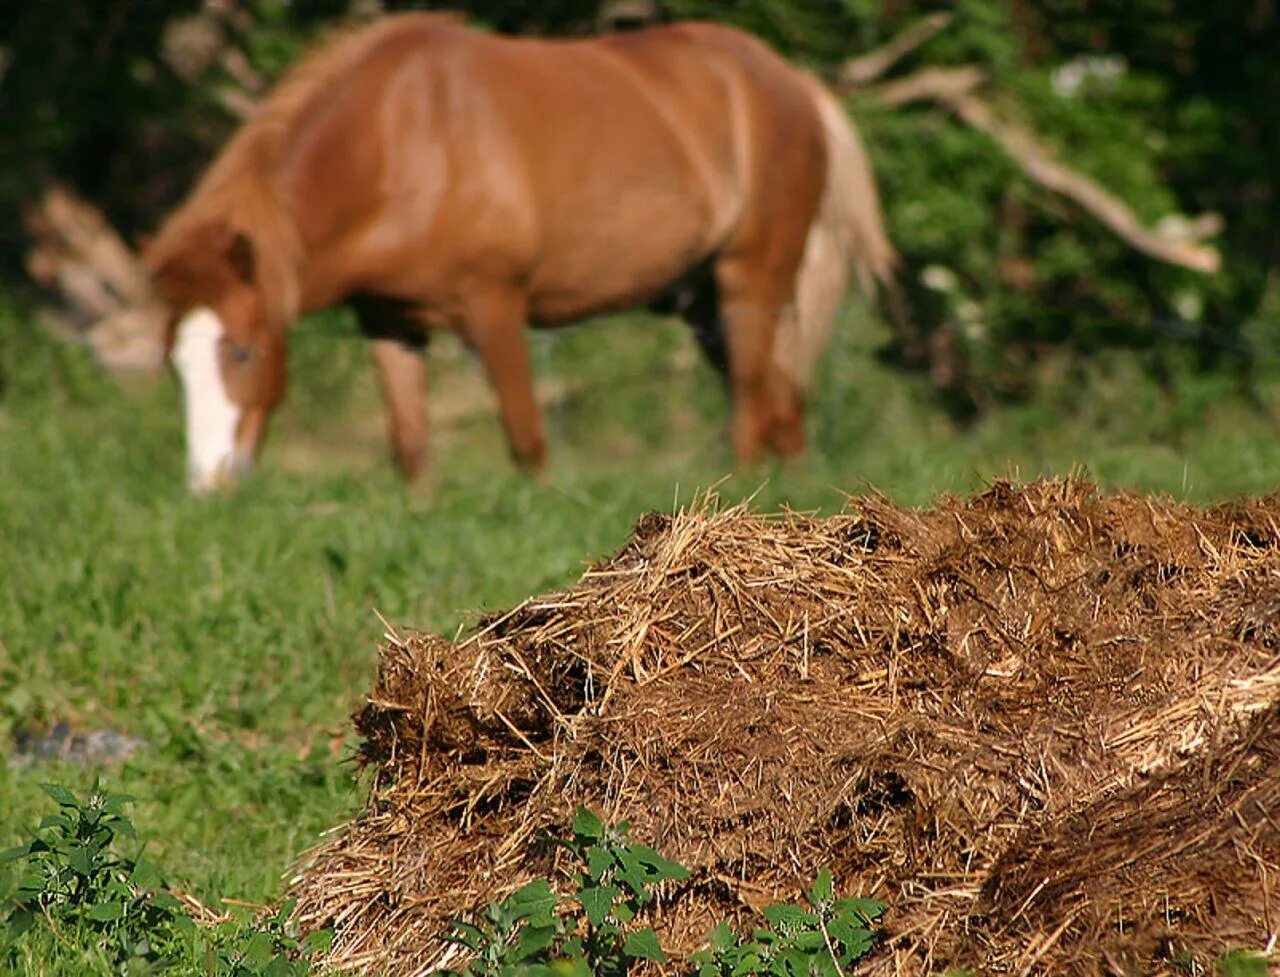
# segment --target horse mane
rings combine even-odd
[[[333,29],[286,72],[249,119],[241,125],[198,181],[188,198],[164,223],[145,251],[144,261],[153,271],[182,258],[199,238],[199,232],[215,225],[245,237],[253,245],[254,273],[261,291],[269,323],[281,329],[298,316],[300,297],[299,272],[303,247],[294,219],[281,192],[277,167],[294,125],[326,87],[358,63],[372,48],[393,35],[429,27],[461,24],[461,15],[450,12],[413,12],[384,18],[369,24],[345,25]]]

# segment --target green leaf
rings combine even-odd
[[[808,977],[808,955],[794,948],[787,948],[778,952],[773,961],[780,971],[788,977]]]
[[[653,930],[647,927],[628,934],[623,946],[623,954],[633,959],[643,959],[661,963],[666,963],[666,957]]]
[[[613,910],[615,916],[620,923],[625,924],[634,919],[636,914],[627,901],[620,901],[615,903]]]
[[[842,941],[845,951],[851,960],[857,960],[867,955],[873,948],[878,940],[876,934],[866,930],[861,930]]]
[[[94,904],[85,915],[88,919],[101,922],[119,920],[124,914],[125,906],[121,902],[111,901]]]
[[[562,952],[566,957],[573,958],[580,958],[584,957],[584,948],[582,939],[578,936],[572,936],[564,941],[561,948]]]
[[[610,852],[603,848],[594,846],[588,849],[586,856],[587,873],[593,882],[599,883],[607,872],[614,867],[615,861]]]
[[[573,818],[573,830],[576,835],[596,843],[603,838],[605,833],[605,824],[596,814],[585,807],[579,807]]]
[[[93,857],[94,853],[89,847],[79,846],[72,851],[68,862],[71,869],[83,877],[89,877],[93,871]]]
[[[325,928],[308,933],[303,939],[303,946],[308,954],[327,953],[332,946],[334,937],[333,931]]]
[[[763,913],[770,924],[783,933],[793,933],[802,928],[817,926],[818,918],[813,914],[797,906],[786,904],[774,904],[764,908]]]
[[[245,962],[254,967],[261,969],[271,958],[274,954],[274,943],[270,933],[263,931],[256,931],[249,939],[243,954]]]
[[[609,913],[613,908],[614,903],[619,894],[619,889],[614,886],[599,886],[583,889],[576,895],[587,916],[588,922],[592,927],[599,927],[605,920]]]
[[[136,861],[130,877],[133,885],[144,890],[153,892],[164,887],[164,883],[160,873],[152,863],[145,859],[140,858]]]
[[[126,805],[133,803],[135,799],[134,796],[125,794],[113,794],[107,796],[103,799],[102,806],[103,810],[107,812],[115,815],[123,819],[128,819],[124,809]]]
[[[61,806],[79,810],[81,806],[74,793],[63,785],[51,783],[43,783],[39,785],[43,791]]]
[[[829,903],[834,899],[834,889],[831,872],[824,866],[819,872],[808,895],[810,903],[815,907]]]
[[[504,904],[516,911],[522,919],[536,914],[548,913],[554,910],[558,900],[547,879],[537,879],[526,884],[507,898]]]
[[[176,897],[165,891],[152,892],[149,902],[153,907],[173,915],[181,915],[185,913],[185,907]]]
[[[1250,951],[1240,950],[1233,950],[1219,958],[1215,964],[1215,969],[1221,977],[1265,977],[1270,972],[1266,958]]]
[[[865,898],[846,898],[838,901],[833,905],[837,913],[852,913],[863,920],[869,922],[879,918],[883,915],[885,908],[884,903],[878,900]]]
[[[805,930],[795,934],[794,943],[797,948],[807,953],[812,953],[826,949],[826,944],[823,934],[816,930]]]
[[[557,933],[557,929],[555,925],[549,923],[544,925],[527,925],[523,927],[516,945],[516,959],[520,961],[527,961],[537,956],[547,949],[555,940]]]
[[[444,941],[456,943],[478,953],[484,940],[484,933],[477,927],[463,920],[451,920],[454,932],[443,937]]]
[[[9,914],[6,924],[8,935],[15,939],[31,929],[35,925],[36,915],[33,911],[23,908],[13,909]]]
[[[708,936],[708,942],[713,950],[722,952],[733,946],[736,941],[736,937],[732,929],[725,922],[721,922],[711,932]]]
[[[856,941],[870,934],[861,921],[851,914],[838,915],[827,923],[828,931],[834,941],[847,945],[852,941]]]
[[[690,872],[685,866],[665,858],[650,847],[642,844],[633,844],[629,846],[631,852],[641,864],[650,870],[655,879],[685,879],[690,876]]]
[[[551,977],[593,977],[591,969],[584,958],[580,955],[559,959],[552,962],[546,970]]]
[[[129,820],[123,819],[113,821],[112,828],[116,834],[133,839],[138,837],[134,825]]]
[[[652,897],[648,890],[650,879],[644,868],[639,862],[632,859],[626,859],[622,867],[615,873],[615,879],[626,885],[631,892],[642,904],[648,902]]]
[[[176,913],[170,918],[170,923],[179,931],[185,933],[193,932],[197,929],[197,925],[193,919],[184,913]]]

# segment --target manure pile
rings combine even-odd
[[[409,977],[428,974],[455,950],[438,940],[449,920],[552,870],[562,855],[538,837],[564,832],[578,804],[634,824],[633,835],[693,869],[693,878],[666,891],[655,926],[669,951],[694,950],[719,918],[747,923],[766,902],[795,899],[825,864],[842,892],[884,899],[887,941],[858,973],[925,975],[959,963],[982,973],[1149,974],[1194,972],[1231,947],[1269,948],[1280,925],[1280,495],[1205,510],[1131,494],[1101,495],[1083,480],[1050,480],[1021,487],[1002,482],[967,500],[943,498],[932,509],[904,509],[879,496],[853,499],[837,517],[769,516],[705,503],[673,516],[645,515],[626,546],[565,591],[527,601],[456,642],[419,633],[389,638],[375,689],[356,719],[372,784],[367,808],[307,860],[293,886],[303,923],[336,930],[328,963]]]

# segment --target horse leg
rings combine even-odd
[[[538,471],[545,466],[546,449],[541,417],[534,396],[531,361],[523,333],[526,323],[527,304],[524,296],[516,291],[479,297],[473,301],[465,316],[464,335],[481,360],[499,399],[501,413],[511,452],[518,465]]]
[[[778,367],[772,356],[779,318],[790,301],[789,290],[781,284],[786,277],[768,274],[768,266],[740,255],[724,256],[717,262],[716,271],[721,311],[728,348],[728,371],[733,394],[732,444],[736,458],[748,464],[758,458],[766,443],[781,455],[793,455],[804,451],[803,410],[799,389]]]
[[[781,367],[775,349],[770,365],[770,385],[771,427],[769,436],[771,447],[781,457],[792,457],[802,454],[807,446],[804,425],[804,391],[796,378]],[[775,335],[781,328],[781,317],[798,315],[797,310],[793,304],[788,304],[780,313],[780,318],[775,328]]]
[[[421,345],[408,344],[398,339],[378,338],[371,341],[371,347],[388,413],[388,431],[396,463],[403,477],[410,481],[416,478],[425,467],[428,448],[428,428],[425,404],[426,396],[427,366]]]
[[[387,412],[388,433],[394,458],[403,478],[412,481],[425,469],[428,451],[428,427],[426,409],[427,364],[424,356],[426,341],[425,327],[415,323],[411,309],[399,303],[362,298],[353,302],[362,329],[371,342],[371,350]]]

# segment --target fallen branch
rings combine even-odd
[[[926,68],[905,77],[884,83],[864,90],[865,94],[891,107],[899,107],[919,101],[932,101],[950,104],[958,99],[969,95],[988,79],[986,73],[973,65],[954,68]]]
[[[938,12],[930,15],[912,26],[880,48],[844,62],[839,74],[839,80],[842,84],[856,86],[865,85],[884,75],[891,67],[907,54],[916,49],[943,30],[951,23],[952,14],[944,12]]]
[[[986,78],[981,71],[973,67],[926,69],[901,79],[869,89],[865,93],[894,108],[919,101],[933,101],[949,109],[966,124],[995,140],[1032,181],[1070,200],[1092,215],[1130,246],[1152,258],[1206,274],[1218,271],[1222,263],[1218,250],[1197,240],[1221,231],[1222,219],[1213,213],[1195,218],[1166,218],[1155,229],[1147,228],[1124,202],[1093,180],[1056,160],[1051,149],[1025,127],[1000,119],[990,105],[974,92]]]
[[[119,305],[143,302],[151,296],[146,274],[131,251],[98,209],[77,197],[64,186],[55,183],[24,216],[25,227],[36,244],[28,256],[28,270],[37,281],[59,290],[89,315],[102,315]]]
[[[148,276],[135,255],[98,209],[77,197],[66,188],[55,184],[24,215],[24,223],[34,245],[26,256],[26,268],[32,279],[59,296],[63,304],[43,317],[65,338],[90,345],[98,359],[109,368],[156,368],[163,362],[161,336],[166,313],[154,296]]]

